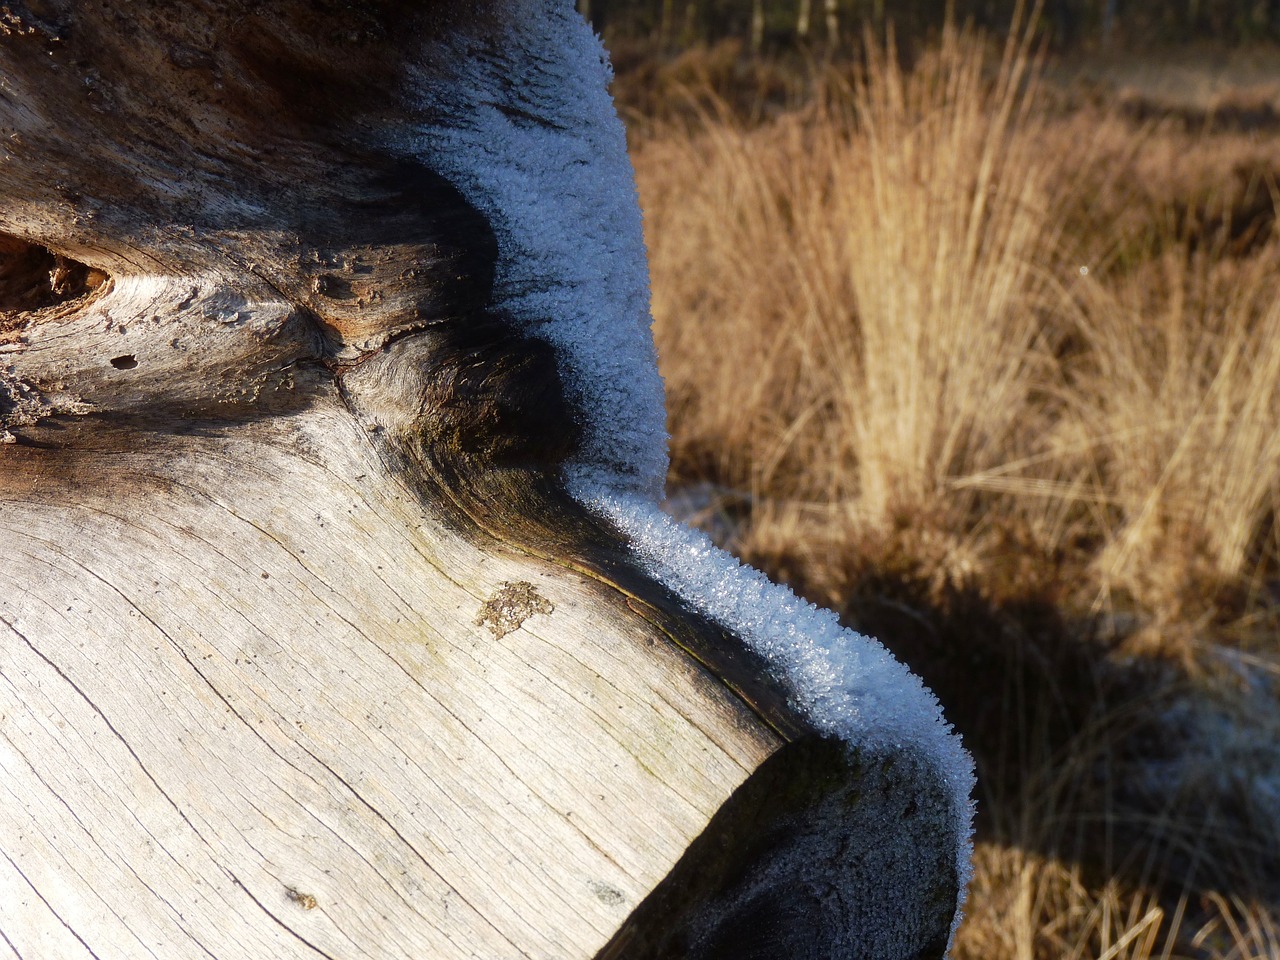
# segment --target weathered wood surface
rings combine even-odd
[[[0,924],[25,956],[74,956],[72,932],[119,955],[305,956],[316,950],[336,956],[573,956],[600,946],[663,876],[734,788],[779,744],[734,700],[613,593],[563,567],[466,542],[386,476],[370,446],[338,411],[313,411],[288,423],[205,437],[200,458],[160,442],[143,457],[104,455],[91,487],[20,446],[5,450],[0,520],[5,557],[0,623],[4,652],[4,833]]]
[[[688,958],[940,956],[946,947],[960,881],[954,793],[912,749],[860,752],[823,736],[760,654],[658,581],[619,531],[568,495],[561,468],[591,446],[590,392],[566,387],[562,349],[518,326],[499,295],[501,258],[493,220],[405,144],[419,125],[467,119],[403,91],[448,83],[458,49],[480,63],[518,66],[519,77],[473,95],[497,103],[514,128],[570,138],[573,131],[537,113],[564,73],[527,22],[579,30],[567,2],[183,4],[52,3],[8,4],[0,15],[0,400],[0,957]]]

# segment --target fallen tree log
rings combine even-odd
[[[970,770],[929,693],[882,649],[728,558],[657,511],[665,462],[661,391],[648,332],[647,274],[623,134],[608,100],[605,54],[567,0],[350,4],[303,0],[113,4],[33,2],[0,9],[0,689],[0,957],[523,957],[568,958],[939,957],[946,951],[966,875]]]

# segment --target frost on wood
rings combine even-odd
[[[649,325],[648,279],[633,177],[625,152],[625,136],[605,90],[610,74],[598,41],[565,3],[527,0],[528,12],[499,51],[470,57],[464,46],[429,55],[464,59],[455,86],[419,79],[419,108],[427,115],[414,146],[492,220],[499,243],[495,297],[516,323],[556,346],[565,382],[586,417],[586,443],[564,472],[572,494],[622,529],[651,572],[695,609],[731,630],[760,655],[816,728],[874,756],[906,752],[923,760],[920,775],[942,782],[949,792],[961,891],[969,874],[972,766],[929,690],[878,643],[840,626],[834,615],[805,603],[656,509],[666,461],[663,406]]]
[[[951,830],[959,839],[955,864],[961,901],[970,875],[973,763],[944,718],[934,695],[877,641],[841,626],[833,613],[806,602],[714,545],[706,535],[683,525],[641,498],[606,490],[581,494],[628,534],[645,563],[664,582],[696,608],[733,631],[761,656],[791,692],[792,703],[823,733],[840,738],[854,750],[871,757],[911,756],[923,762],[910,773],[943,785],[950,797]],[[909,781],[901,786],[909,800],[913,787],[923,795],[926,785]],[[913,850],[898,850],[900,860],[910,861]],[[908,883],[921,881],[920,877],[898,877]],[[892,874],[886,869],[880,876],[885,883]],[[952,935],[960,918],[958,902]]]
[[[424,61],[458,63],[445,79],[424,72],[415,84],[416,106],[425,116],[408,148],[449,179],[491,221],[499,246],[493,301],[516,325],[558,347],[570,396],[587,415],[585,442],[569,471],[610,483],[619,478],[656,499],[661,496],[667,462],[663,392],[650,330],[648,276],[639,209],[623,129],[606,88],[611,76],[604,48],[568,2],[521,0],[502,46],[477,51],[462,38],[425,52]]]

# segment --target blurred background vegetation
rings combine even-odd
[[[1280,239],[1280,2],[1051,0],[1035,7],[997,0],[926,3],[849,0],[589,0],[614,56],[616,100],[627,122],[650,252],[655,336],[667,385],[672,458],[669,508],[852,627],[879,637],[936,691],[979,764],[979,831],[973,887],[954,955],[963,960],[1275,960],[1280,957]]]
[[[859,33],[865,23],[880,29],[891,17],[901,37],[936,37],[947,5],[955,22],[971,22],[980,29],[1000,33],[1012,22],[1017,0],[951,0],[950,5],[934,0],[644,0],[579,0],[579,10],[610,37],[649,37],[669,46],[711,43],[728,38],[741,38],[756,52],[794,46],[832,43]],[[1154,3],[1131,0],[1048,0],[1037,13],[1037,25],[1059,50],[1118,44],[1130,49],[1202,41],[1208,36],[1226,45],[1280,39],[1280,0],[1180,0]]]

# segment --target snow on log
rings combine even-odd
[[[666,454],[639,216],[603,49],[566,0],[256,4],[28,0],[0,12],[0,955],[26,957],[691,959],[943,957],[967,880],[971,767],[927,690],[881,648],[751,571],[658,512]]]

